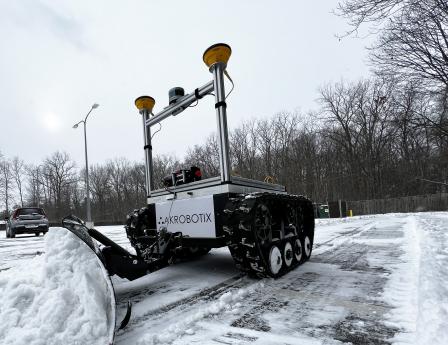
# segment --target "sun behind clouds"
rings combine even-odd
[[[61,123],[60,119],[55,113],[51,112],[47,112],[40,116],[40,121],[44,128],[50,132],[57,132],[61,127]]]

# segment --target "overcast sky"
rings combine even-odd
[[[346,23],[331,13],[338,1],[224,1],[219,4],[215,1],[78,1],[0,0],[0,152],[9,157],[17,155],[28,162],[37,163],[56,150],[66,151],[82,167],[84,158],[82,127],[73,130],[72,125],[82,119],[95,101],[101,105],[88,117],[88,134],[89,163],[93,164],[121,156],[134,160],[143,160],[143,144],[141,118],[134,106],[134,99],[144,93],[156,99],[155,114],[168,104],[168,88],[181,85],[188,92],[212,79],[202,60],[203,51],[213,43],[224,42],[233,47],[228,69],[236,85],[228,101],[228,122],[231,129],[246,119],[268,117],[279,111],[309,110],[315,108],[319,85],[344,79],[352,80],[369,75],[365,47],[371,43],[370,39],[347,38],[340,41],[334,36],[348,30]],[[170,153],[182,158],[187,148],[201,143],[216,127],[213,97],[207,97],[196,107],[163,122],[163,129],[154,138],[154,153]]]

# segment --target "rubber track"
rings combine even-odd
[[[311,201],[302,196],[268,193],[259,193],[247,197],[243,196],[231,199],[226,208],[227,220],[224,228],[232,237],[232,243],[229,248],[237,267],[241,270],[248,273],[253,276],[261,277],[266,277],[273,276],[268,268],[268,250],[272,244],[276,244],[282,252],[286,241],[294,243],[296,239],[308,233],[312,242],[314,234],[314,216],[313,207]],[[287,234],[287,238],[280,234],[278,227],[272,231],[271,235],[272,241],[263,244],[256,234],[255,229],[262,219],[256,219],[257,215],[257,208],[261,207],[266,206],[271,212],[275,210],[278,212],[289,207],[298,211],[295,224],[296,229],[295,234],[291,233]],[[302,259],[299,263],[294,257],[293,264],[289,267],[283,266],[280,272],[274,277],[276,278],[285,274],[296,267],[304,261]]]

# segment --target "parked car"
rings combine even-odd
[[[37,237],[41,233],[45,234],[48,230],[49,224],[47,217],[43,209],[38,207],[23,207],[15,210],[10,218],[6,218],[6,238],[14,238],[16,234],[27,234],[34,233]]]

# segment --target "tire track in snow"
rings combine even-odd
[[[137,317],[132,318],[125,330],[119,334],[130,332],[134,329],[139,327],[154,319],[158,319],[165,314],[172,313],[181,313],[186,309],[202,302],[204,303],[218,298],[230,290],[239,289],[258,282],[257,280],[250,279],[243,274],[239,274],[220,283],[202,290],[197,293],[155,309],[149,311]],[[141,295],[137,294],[131,296],[124,294],[119,296],[119,304],[124,305],[129,300],[134,303],[137,299],[141,300]],[[146,296],[153,294],[157,289],[151,289],[146,292]],[[127,300],[126,297],[130,297]]]
[[[371,228],[372,224],[376,223],[374,222],[376,221],[370,221],[370,222],[354,228],[350,230],[342,232],[326,241],[314,244],[313,245],[313,250],[315,250],[323,246],[327,246],[331,243],[338,239],[350,236],[356,234],[358,234],[363,231],[368,230]],[[349,240],[349,238],[346,239]]]

